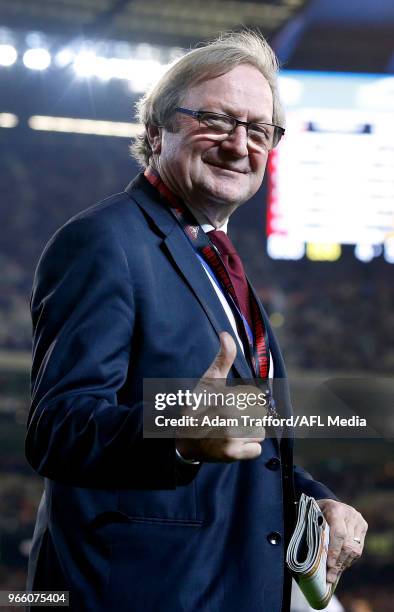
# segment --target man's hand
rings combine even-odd
[[[322,499],[317,502],[330,528],[330,538],[327,563],[328,570],[327,575],[327,582],[334,583],[342,571],[347,568],[362,555],[365,537],[368,526],[361,514],[352,507],[346,504],[329,499]]]
[[[265,432],[263,428],[259,428],[259,437],[239,438],[231,437],[231,432],[224,433],[222,437],[186,438],[177,440],[177,448],[183,458],[211,462],[229,462],[238,460],[258,458],[262,451],[260,443],[264,440]],[[219,351],[211,365],[200,380],[197,388],[210,387],[217,379],[218,387],[213,390],[224,392],[226,388],[222,384],[226,378],[235,360],[237,349],[234,341],[230,334],[223,331],[220,335],[221,346]],[[241,385],[230,388],[232,394],[252,392],[256,394],[262,391],[256,387]]]

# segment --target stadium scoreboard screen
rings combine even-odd
[[[300,259],[304,257],[318,261],[333,261],[340,258],[344,245],[352,245],[355,257],[366,262],[382,256],[387,262],[394,263],[394,77],[337,73],[284,72],[280,80],[281,95],[286,109],[286,133],[277,147],[269,154],[268,169],[267,247],[269,256],[276,259]]]

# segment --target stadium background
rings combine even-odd
[[[394,6],[391,0],[359,1],[292,0],[255,2],[220,0],[188,3],[114,0],[12,0],[0,0],[0,230],[0,589],[24,589],[27,555],[43,481],[27,466],[23,453],[24,430],[29,401],[29,377],[31,334],[28,301],[35,267],[46,241],[70,216],[112,193],[122,190],[138,169],[128,153],[129,138],[133,131],[133,105],[144,85],[147,70],[169,62],[198,41],[217,35],[221,31],[243,25],[260,28],[270,41],[286,69],[392,74],[394,70]],[[304,379],[346,377],[389,379],[394,367],[394,348],[390,334],[394,328],[392,266],[381,257],[361,263],[346,246],[339,261],[273,260],[266,253],[265,222],[266,182],[258,194],[236,213],[232,233],[251,278],[259,292],[279,336],[297,399],[302,397]],[[391,443],[383,437],[376,439],[300,440],[296,449],[300,463],[333,488],[341,499],[357,506],[371,525],[363,560],[343,576],[337,595],[347,612],[384,612],[392,609],[394,546],[394,462]],[[39,116],[85,119],[126,124],[120,136],[53,131],[49,126],[37,130],[30,118]],[[100,41],[100,54],[127,59],[132,52],[142,62],[133,78],[99,78],[89,73],[92,49]],[[64,50],[75,47],[88,52],[76,75]],[[72,124],[70,130],[112,131],[113,124]],[[23,62],[24,51],[46,48],[52,63],[45,69],[45,54]],[[11,62],[10,45],[16,49],[18,57]],[[371,407],[372,411],[379,405],[379,395]]]

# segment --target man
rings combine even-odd
[[[28,588],[69,590],[72,610],[115,610],[181,612],[277,612],[288,609],[290,579],[285,570],[284,555],[293,516],[293,501],[303,492],[316,497],[332,529],[329,580],[361,554],[367,524],[355,510],[339,502],[328,489],[292,463],[292,440],[285,437],[232,438],[226,431],[220,439],[144,439],[142,433],[142,382],[144,378],[240,379],[285,377],[283,361],[263,308],[245,280],[240,260],[226,237],[227,221],[234,210],[253,196],[261,185],[268,156],[283,132],[283,115],[277,93],[277,64],[273,52],[262,38],[247,32],[227,36],[191,52],[173,65],[141,103],[140,116],[146,130],[133,149],[147,168],[123,191],[77,216],[60,229],[47,246],[38,266],[32,297],[34,333],[34,360],[32,372],[32,404],[25,447],[30,464],[46,478],[30,559]],[[274,396],[277,411],[285,416],[292,412],[286,388]]]

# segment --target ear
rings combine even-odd
[[[148,139],[153,153],[156,154],[160,154],[161,150],[161,128],[157,126],[153,125],[148,125],[146,129]]]

